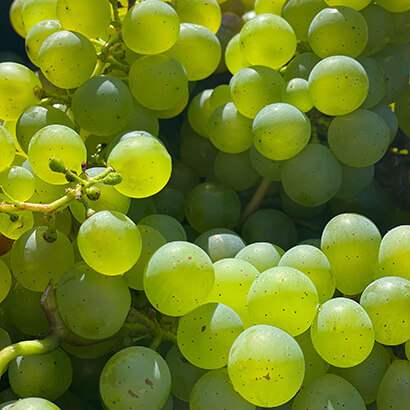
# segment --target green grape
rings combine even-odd
[[[226,369],[211,370],[205,374],[197,381],[193,387],[189,402],[190,410],[223,410],[227,409],[244,410],[255,410],[255,406],[248,402],[237,393],[233,387]]]
[[[34,222],[33,217],[33,213],[30,211],[20,211],[17,213],[0,213],[0,233],[10,239],[16,240],[25,232],[33,227]]]
[[[158,119],[168,119],[173,118],[177,116],[182,113],[187,106],[189,101],[189,92],[187,91],[185,95],[182,98],[175,106],[170,109],[166,110],[158,110],[154,111],[154,112]]]
[[[332,273],[330,264],[324,253],[321,250],[309,245],[298,245],[288,250],[280,259],[278,266],[295,268],[305,274],[313,283],[317,290],[319,298],[319,302],[322,303],[332,298],[335,290],[335,279]]]
[[[385,84],[386,82],[386,77],[384,72],[379,63],[374,59],[370,57],[359,57],[357,60],[363,67],[365,70],[369,80],[369,91],[367,96],[365,100],[361,106],[361,108],[369,108],[373,107],[380,102],[384,95],[386,90]]]
[[[229,352],[234,341],[243,330],[242,321],[236,312],[226,305],[219,303],[206,303],[180,318],[178,326],[177,337],[177,343],[180,350],[183,355],[189,362],[198,367],[205,369],[216,369],[221,368],[227,365]]]
[[[309,119],[298,109],[291,105],[282,103],[268,105],[260,110],[253,122],[253,140],[255,147],[259,150],[261,154],[272,160],[283,160],[291,158],[295,156],[303,150],[308,143],[311,135],[311,125]]]
[[[186,233],[183,227],[179,221],[172,217],[168,215],[160,214],[152,214],[144,217],[138,221],[138,225],[145,225],[155,229],[163,236],[166,242],[179,241],[185,241],[187,238]]]
[[[233,154],[241,153],[248,150],[252,144],[252,120],[244,116],[239,112],[234,104],[230,102],[224,105],[220,106],[215,110],[211,114],[208,121],[208,135],[213,145],[223,152]]]
[[[389,129],[390,133],[390,144],[394,139],[398,130],[398,119],[397,117],[399,109],[400,99],[395,105],[395,112],[393,112],[390,106],[383,104],[378,104],[370,109],[370,110],[381,116],[386,123]],[[401,127],[402,129],[405,127]]]
[[[210,104],[210,98],[213,93],[213,89],[206,89],[198,94],[194,97],[189,105],[188,112],[188,120],[190,125],[194,131],[204,138],[208,138],[208,122],[209,118],[213,111],[213,110]]]
[[[285,3],[281,16],[291,25],[299,41],[308,41],[308,33],[310,24],[316,15],[322,10],[327,7],[326,3],[322,0],[290,0]]]
[[[155,205],[152,198],[148,198],[136,199],[132,198],[130,208],[127,215],[137,224],[143,217],[150,215],[158,213],[157,212]]]
[[[177,189],[182,192],[184,196],[194,187],[199,184],[199,178],[191,168],[181,162],[175,162],[173,166],[171,177],[167,185],[170,188]]]
[[[215,158],[214,165],[214,173],[217,181],[236,191],[242,191],[250,188],[257,182],[260,177],[251,164],[248,152],[245,152],[237,154],[230,154],[219,151]]]
[[[296,35],[289,23],[281,17],[273,14],[261,14],[246,22],[241,30],[240,37],[240,48],[246,60],[253,65],[259,65],[266,66],[277,69],[287,63],[293,56],[296,50]]]
[[[308,80],[310,73],[314,67],[321,59],[311,52],[306,52],[297,55],[290,61],[286,68],[284,75],[284,80],[287,82],[294,78],[300,78]]]
[[[252,145],[249,151],[250,160],[253,167],[259,175],[268,180],[275,181],[281,181],[281,174],[283,166],[286,163],[283,161],[278,161],[270,159],[264,156]]]
[[[0,259],[0,303],[6,298],[9,293],[12,283],[12,278],[9,267],[8,266],[4,261]]]
[[[300,335],[309,328],[317,312],[317,308],[319,301],[318,293],[312,281],[305,274],[298,270],[287,266],[279,265],[279,266],[266,270],[257,277],[250,287],[248,295],[248,309],[250,320],[255,324],[265,324],[278,327],[290,334],[292,336]]]
[[[353,198],[360,194],[366,186],[368,186],[373,179],[374,173],[374,166],[364,167],[359,168],[355,167],[351,167],[341,163],[342,173],[342,183],[338,191],[335,196],[337,198],[348,199]]]
[[[90,409],[91,406],[90,401],[84,399],[68,390],[58,399],[55,402],[60,408],[65,409],[87,410],[91,410],[95,407],[94,406],[95,403],[92,403],[92,408]]]
[[[182,222],[185,218],[185,199],[183,193],[178,189],[168,187],[169,183],[165,188],[153,197],[154,202],[158,213],[168,215],[178,220],[178,222]]]
[[[130,70],[128,79],[130,89],[134,97],[145,107],[154,110],[167,110],[173,108],[187,93],[188,82],[185,70],[181,64],[176,60],[168,56],[159,54],[159,55],[146,56],[139,59],[133,63]]]
[[[26,201],[31,198],[34,193],[35,187],[35,181],[34,177],[30,171],[23,167],[19,166],[14,166],[1,172],[0,173],[0,184],[5,191],[14,199],[20,201]]]
[[[17,120],[24,110],[30,105],[38,103],[40,99],[35,95],[36,89],[41,88],[41,83],[33,71],[20,64],[11,62],[4,62],[0,64],[0,117],[4,120]]]
[[[391,276],[387,276],[376,280],[369,285],[363,292],[360,299],[360,303],[368,314],[373,324],[375,332],[375,338],[377,342],[387,345],[398,345],[404,343],[410,339],[410,281],[403,278]]]
[[[29,58],[33,64],[39,66],[39,61],[38,57],[41,46],[46,38],[50,35],[63,29],[59,21],[57,20],[44,20],[36,24],[28,33],[26,37],[25,46],[26,51]]]
[[[131,115],[130,119],[125,127],[122,131],[134,131],[136,130],[145,131],[156,137],[159,135],[159,123],[157,118],[153,112],[143,106],[133,98],[133,107],[131,110]]]
[[[186,198],[185,209],[186,217],[190,225],[196,230],[201,233],[213,228],[224,228],[231,229],[235,227],[239,221],[241,209],[241,205],[238,197],[235,191],[229,189],[221,185],[209,182],[205,182],[197,186],[189,192]]]
[[[28,152],[30,164],[37,176],[48,183],[58,185],[65,185],[67,181],[64,174],[52,171],[49,167],[49,160],[54,157],[63,161],[65,167],[78,173],[78,175],[81,171],[81,164],[86,161],[87,155],[84,143],[80,136],[72,129],[63,125],[48,125],[36,133],[31,139],[29,145]]]
[[[361,305],[351,299],[339,297],[329,300],[324,303],[313,321],[311,328],[311,336],[313,344],[316,350],[323,359],[334,366],[345,368],[355,366],[363,362],[369,355],[373,348],[375,334],[372,323],[368,315]]]
[[[142,135],[138,137],[127,138],[121,141],[114,147],[109,156],[107,163],[121,174],[122,182],[114,187],[120,192],[127,196],[135,198],[142,198],[151,196],[158,192],[165,186],[169,179],[171,174],[171,158],[167,150],[161,142],[151,136],[146,136]]]
[[[409,0],[376,0],[376,3],[388,11],[395,13],[399,13],[408,11],[410,7],[410,5]]]
[[[171,375],[172,382],[171,391],[173,395],[182,401],[189,402],[192,389],[199,378],[206,373],[206,370],[197,367],[190,363],[181,353],[176,345],[173,345],[166,355],[166,359]]]
[[[138,346],[132,346],[119,351],[108,360],[101,374],[100,381],[100,392],[104,405],[111,410],[121,410],[125,409],[136,410],[144,410],[161,409],[167,400],[171,387],[171,378],[170,371],[166,362],[158,353],[146,347]]]
[[[212,93],[209,99],[209,102],[211,110],[213,111],[220,106],[229,103],[227,102],[232,102],[232,98],[230,88],[231,87],[227,84],[223,84],[216,87],[215,88]]]
[[[326,58],[315,65],[309,76],[309,90],[314,106],[320,111],[328,115],[342,115],[350,113],[359,107],[368,96],[369,82],[366,72],[361,64],[351,58],[344,56],[334,56]]]
[[[221,25],[221,10],[217,0],[178,0],[174,7],[180,18],[182,23],[191,23],[203,26],[210,30],[212,33],[216,34]]]
[[[16,124],[16,134],[17,140],[22,150],[27,154],[30,141],[35,134],[43,128],[47,126],[56,124],[65,126],[74,129],[73,121],[62,111],[52,106],[45,106],[34,105],[26,109],[19,118]]]
[[[377,394],[377,410],[399,410],[407,408],[410,401],[410,395],[408,386],[410,382],[410,365],[409,361],[403,360],[396,360],[388,368],[380,384]]]
[[[410,87],[407,87],[405,92],[400,98],[395,105],[395,112],[397,116],[398,123],[401,129],[406,135],[410,135],[410,124],[409,117],[408,113],[410,112]]]
[[[326,374],[313,380],[311,384],[300,391],[300,392],[293,401],[292,410],[313,409],[325,408],[337,410],[347,409],[364,410],[366,409],[365,403],[356,388],[344,379],[336,375],[330,374]]]
[[[330,372],[342,377],[354,386],[359,392],[366,404],[370,404],[376,400],[377,392],[381,381],[390,363],[390,357],[385,347],[377,343],[375,343],[372,351],[365,361],[358,365],[350,368],[339,368],[333,367]]]
[[[310,245],[315,247],[319,249],[320,249],[320,243],[321,245],[320,239],[316,238],[311,238],[313,239],[306,239],[298,243],[300,244],[297,245]]]
[[[0,349],[4,349],[3,348],[8,346],[11,344],[11,340],[10,336],[6,330],[1,327],[0,328]],[[0,268],[1,270],[2,268],[0,266]],[[1,260],[0,264],[1,266],[1,261],[2,262]]]
[[[349,7],[356,10],[361,10],[363,9],[371,3],[371,0],[324,0],[327,4],[328,5],[332,7],[337,6],[344,6]]]
[[[246,117],[254,119],[260,110],[267,105],[280,102],[281,100],[281,91],[285,83],[281,75],[276,71],[269,67],[257,66],[247,68],[243,68],[236,73],[230,81],[230,88],[233,102],[240,113]]]
[[[103,37],[107,34],[107,30],[111,22],[111,11],[109,2],[106,0],[57,0],[56,8],[56,12],[58,19],[65,30],[71,30],[82,34],[89,38]]]
[[[225,63],[229,71],[233,75],[237,73],[240,69],[248,67],[251,65],[245,58],[240,48],[240,32],[231,38],[226,46],[225,53]]]
[[[311,218],[320,215],[324,211],[326,204],[318,205],[320,206],[310,207],[304,206],[294,201],[285,193],[282,188],[279,193],[280,198],[281,202],[281,206],[283,211],[290,216],[300,218]]]
[[[65,236],[70,237],[71,233],[72,223],[72,216],[69,208],[65,208],[55,212],[55,225],[56,229],[63,233]],[[34,227],[40,226],[44,226],[49,225],[50,220],[49,215],[37,212],[34,212],[33,215],[34,223]]]
[[[205,252],[197,246],[187,242],[176,241],[166,244],[157,250],[148,263],[144,275],[144,288],[146,295],[153,306],[161,312],[170,316],[181,316],[188,313],[205,302],[214,284],[214,271],[211,260]]]
[[[261,273],[268,269],[272,268],[277,266],[281,257],[278,252],[276,248],[271,244],[266,242],[257,242],[246,246],[236,254],[235,259],[243,260],[249,263],[257,269]]]
[[[195,239],[195,244],[201,247],[211,258],[212,262],[216,262],[222,259],[228,258],[232,258],[241,250],[245,248],[245,244],[241,237],[236,233],[228,229],[215,228],[204,232]]]
[[[397,44],[407,44],[410,38],[409,24],[410,10],[410,6],[408,12],[398,13],[390,13],[392,21],[392,31],[390,39],[390,43]]]
[[[355,295],[360,293],[372,282],[376,266],[379,247],[381,240],[380,232],[377,227],[372,221],[361,215],[350,213],[345,213],[337,216],[329,221],[322,232],[321,243],[322,250],[328,259],[336,279],[336,288],[344,294],[351,295]]]
[[[59,281],[56,292],[58,308],[62,318],[71,331],[84,338],[98,340],[113,336],[122,326],[130,309],[131,301],[130,291],[124,278],[104,275],[97,273],[83,262],[75,264],[65,272]]]
[[[25,32],[28,33],[34,25],[41,21],[48,20],[57,20],[56,11],[56,6],[57,0],[25,0],[22,6],[21,11],[21,16]]]
[[[63,349],[73,357],[84,359],[91,360],[104,357],[108,354],[113,352],[118,349],[119,342],[118,338],[114,337],[99,341],[92,344],[83,346],[76,346],[64,343],[62,345]],[[105,357],[104,364],[107,358]]]
[[[169,394],[167,401],[165,403],[161,409],[162,410],[173,410],[174,408],[174,399],[172,394]]]
[[[20,399],[13,404],[12,409],[15,410],[60,410],[60,407],[57,406],[53,403],[45,399],[41,398],[37,398],[29,397],[31,398]]]
[[[410,359],[410,340],[406,342],[405,345],[405,353],[408,360]]]
[[[3,121],[3,123],[0,127],[0,132],[1,134],[1,129],[4,129],[11,135],[15,148],[13,148],[13,152],[16,151],[15,154],[16,155],[15,160],[16,160],[22,156],[21,152],[21,148],[18,143],[16,135],[16,125],[17,121]],[[8,152],[7,150],[6,153]],[[14,159],[13,162],[14,164]]]
[[[71,31],[63,30],[52,34],[44,40],[38,55],[38,60],[41,70],[44,75],[52,84],[61,88],[69,89],[77,87],[90,78],[94,70],[97,60],[96,50],[90,40],[81,34]]]
[[[309,93],[309,89],[308,81],[304,79],[298,78],[294,78],[287,83],[282,89],[282,94],[281,94],[283,102],[294,106],[303,112],[309,112],[313,107],[313,103]]]
[[[76,91],[73,96],[72,103],[72,110],[76,121],[79,126],[87,131],[96,135],[102,135],[113,134],[122,130],[130,120],[132,108],[133,107],[131,94],[126,85],[120,80],[114,77],[108,76],[98,76],[90,79],[81,85]]]
[[[305,364],[303,354],[297,342],[289,335],[281,329],[265,325],[259,325],[246,329],[235,341],[230,352],[228,362],[228,373],[234,388],[243,398],[253,404],[265,407],[278,406],[285,403],[291,399],[299,389],[303,381]]]
[[[188,23],[182,23],[180,27],[179,36],[176,42],[165,54],[170,57],[175,59],[182,64],[186,71],[189,81],[195,81],[203,79],[211,75],[217,68],[221,58],[221,45],[217,37],[208,29],[200,25]],[[191,52],[195,49],[195,53]]]
[[[25,31],[22,19],[21,13],[21,9],[23,5],[25,0],[13,0],[13,1],[10,6],[9,13],[10,22],[13,28],[17,34],[24,38],[26,35],[26,31]]]
[[[39,355],[34,355],[20,356],[10,363],[8,374],[10,385],[14,392],[20,397],[31,397],[39,396],[51,400],[55,400],[61,396],[70,386],[72,379],[72,368],[70,358],[62,349],[58,349],[53,352]],[[42,371],[38,371],[40,367]]]
[[[282,9],[287,0],[255,0],[254,5],[254,9],[256,14],[263,14],[268,13],[277,15],[281,16]]]

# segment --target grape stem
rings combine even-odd
[[[112,23],[114,26],[120,28],[121,26],[121,19],[119,15],[118,8],[118,4],[117,0],[109,0],[112,6],[114,15],[114,20]]]

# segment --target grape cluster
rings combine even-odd
[[[166,410],[347,409],[409,410],[410,404],[410,201],[409,139],[410,135],[410,0],[51,0],[13,0],[9,17],[16,32],[24,38],[31,69],[16,62],[0,62],[0,365],[0,409],[27,410]],[[401,181],[389,185],[389,163],[400,169]],[[392,186],[401,188],[392,195]]]

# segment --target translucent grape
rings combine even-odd
[[[332,7],[335,6],[346,6],[356,10],[360,10],[364,8],[371,3],[371,0],[324,0],[328,5]]]
[[[157,209],[158,213],[167,215],[171,216],[181,222],[185,219],[185,199],[183,193],[179,190],[174,188],[168,187],[168,183],[167,186],[157,194],[153,198],[155,205]]]
[[[393,112],[390,106],[382,104],[378,104],[370,109],[370,110],[381,116],[388,126],[390,133],[390,143],[394,140],[398,130],[398,120],[397,115],[399,115],[398,110],[399,112],[399,101],[395,105],[395,112]],[[403,126],[400,128],[404,128]]]
[[[26,36],[26,32],[24,28],[21,13],[21,9],[23,5],[25,0],[13,0],[10,6],[9,13],[10,22],[13,28],[16,32],[19,35],[24,38]]]
[[[7,296],[11,288],[12,283],[12,279],[9,267],[7,265],[4,261],[0,259],[0,302],[2,302]]]
[[[25,0],[22,6],[21,11],[21,16],[24,27],[26,33],[28,33],[34,25],[41,21],[48,20],[57,20],[56,11],[56,6],[57,0]]]
[[[45,399],[41,398],[37,398],[29,397],[31,398],[20,399],[13,404],[13,409],[16,410],[25,410],[29,409],[36,410],[60,410],[60,408],[55,405],[55,404]]]
[[[281,94],[283,102],[294,106],[303,112],[310,111],[313,107],[313,103],[309,93],[309,88],[307,80],[299,78],[294,78],[287,83],[282,89],[282,94]]]
[[[210,100],[213,90],[211,89],[206,89],[195,96],[192,100],[189,105],[188,112],[188,120],[190,125],[194,131],[204,138],[208,138],[208,120],[213,111],[213,110],[210,104]]]
[[[143,106],[133,98],[133,107],[131,110],[131,116],[129,121],[123,130],[124,131],[130,131],[139,130],[148,132],[154,136],[158,136],[159,132],[159,123],[157,118],[153,112]]]
[[[280,16],[281,14],[282,9],[287,0],[255,0],[254,5],[255,13],[257,14],[261,14],[268,13],[275,14]]]
[[[302,53],[295,56],[289,63],[286,67],[284,74],[284,78],[286,82],[294,78],[300,78],[308,80],[311,71],[314,67],[321,59],[311,52],[305,52],[307,53]]]
[[[243,260],[249,263],[257,269],[261,273],[268,269],[272,268],[278,265],[280,259],[280,255],[276,249],[272,244],[265,242],[258,242],[248,245],[237,253],[235,259]]]
[[[62,275],[57,287],[56,294],[59,311],[66,325],[76,334],[84,338],[98,340],[113,336],[123,325],[129,311],[131,303],[131,295],[124,278],[104,275],[97,273],[83,262],[75,264]]]
[[[16,240],[25,232],[33,227],[34,222],[33,217],[33,213],[30,211],[21,211],[17,213],[0,213],[0,233],[10,239]]]
[[[164,238],[166,242],[179,241],[184,241],[187,239],[185,230],[184,229],[180,222],[179,222],[174,218],[168,215],[158,214],[151,214],[153,215],[148,215],[141,219],[137,222],[141,225],[145,225],[153,228],[157,230]]]
[[[227,67],[231,74],[236,74],[240,69],[248,67],[251,65],[248,61],[246,61],[240,48],[240,33],[233,36],[229,41],[226,47],[225,52],[225,62]]]
[[[177,102],[171,109],[163,110],[155,110],[154,112],[157,118],[160,119],[168,119],[173,118],[177,116],[182,113],[187,106],[189,101],[189,92],[187,91],[180,101]]]
[[[1,172],[0,173],[0,184],[3,188],[13,199],[21,201],[27,201],[33,195],[35,188],[35,180],[33,175],[26,168],[18,166],[14,166]]]
[[[230,86],[227,84],[223,84],[216,87],[215,88],[212,93],[209,99],[210,109],[214,110],[220,106],[232,101],[231,91],[230,90]]]
[[[338,191],[335,196],[337,198],[341,198],[346,199],[353,198],[360,194],[366,186],[368,186],[373,179],[374,173],[374,169],[373,165],[368,167],[361,167],[361,168],[346,166],[348,165],[341,164],[342,172],[342,183]]]
[[[254,147],[253,145],[249,151],[250,160],[253,168],[257,171],[259,175],[266,179],[273,181],[281,181],[281,173],[283,166],[285,163],[284,161],[280,161],[272,160],[264,156]]]
[[[376,3],[385,9],[391,12],[396,13],[407,12],[410,7],[408,0],[376,0]]]
[[[385,82],[386,84],[386,77],[384,72],[382,68],[378,62],[374,59],[370,57],[360,57],[356,60],[362,65],[365,70],[369,80],[369,91],[367,96],[365,100],[361,106],[361,108],[370,108],[374,106],[381,101],[386,91]]]

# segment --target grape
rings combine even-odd
[[[103,402],[107,408],[114,410],[122,410],[126,408],[132,410],[159,409],[166,403],[171,387],[171,376],[168,366],[163,358],[156,352],[146,347],[138,346],[131,346],[118,352],[108,360],[101,374],[100,381],[100,391]]]
[[[355,366],[364,361],[369,355],[372,350],[374,343],[374,331],[372,323],[366,311],[356,302],[350,299],[340,297],[326,301],[322,306],[318,314],[313,321],[311,328],[311,336],[313,344],[316,350],[323,359],[334,366],[345,368]]]
[[[229,41],[226,47],[225,52],[225,62],[227,67],[231,74],[236,74],[240,69],[245,68],[250,66],[251,64],[246,61],[240,48],[240,33],[233,36]]]
[[[151,136],[142,136],[129,138],[120,141],[113,149],[108,158],[108,166],[112,166],[115,170],[121,174],[122,182],[114,187],[120,192],[127,196],[135,198],[142,198],[150,196],[158,192],[165,186],[169,179],[171,174],[171,158],[168,152],[161,142]]]
[[[111,12],[109,2],[106,0],[57,0],[56,8],[56,12],[58,19],[65,30],[71,30],[82,34],[89,38],[106,37],[107,30],[111,22]]]
[[[408,115],[410,107],[410,87],[407,87],[406,91],[397,102],[395,105],[395,112],[397,116],[398,123],[403,131],[406,135],[410,135],[410,123]]]
[[[315,380],[298,394],[295,399],[292,406],[292,410],[298,410],[326,408],[337,410],[341,410],[344,408],[359,410],[365,410],[366,408],[364,401],[357,390],[351,384],[341,377],[331,374],[325,374]]]
[[[246,22],[241,30],[240,37],[240,47],[245,59],[253,65],[262,65],[277,69],[287,63],[293,56],[296,50],[296,36],[291,26],[282,17],[272,14],[261,14]]]
[[[0,64],[0,118],[7,120],[17,120],[23,111],[29,106],[37,103],[40,99],[35,95],[36,88],[41,88],[40,80],[37,77],[31,70],[20,64],[4,62]]]
[[[286,68],[284,75],[284,80],[287,82],[294,78],[300,78],[308,80],[311,71],[314,67],[321,59],[311,52],[305,52],[307,53],[302,53],[295,56],[289,63]]]
[[[235,341],[229,354],[228,367],[229,376],[235,390],[250,403],[264,407],[273,406],[278,406],[287,402],[296,394],[303,381],[305,364],[302,351],[296,341],[289,335],[281,329],[265,325],[258,325],[245,330]]]
[[[290,216],[300,218],[312,218],[319,215],[324,211],[326,204],[323,204],[318,206],[310,207],[304,206],[298,203],[293,200],[285,193],[282,188],[279,193],[281,205],[283,211]]]
[[[6,263],[1,260],[0,258],[0,302],[2,302],[7,296],[10,290],[12,283],[12,278],[10,272],[10,270]]]
[[[397,44],[407,44],[410,36],[409,33],[408,23],[409,25],[410,10],[410,6],[408,11],[403,13],[390,13],[392,24],[392,31],[390,39],[390,43]]]
[[[90,79],[81,85],[76,91],[73,96],[72,103],[72,110],[76,121],[79,126],[87,131],[96,135],[101,135],[114,134],[124,128],[130,120],[132,108],[132,97],[126,85],[120,80],[114,77],[108,76],[98,76]]]
[[[26,36],[26,32],[24,28],[21,13],[21,9],[23,5],[25,0],[13,0],[10,6],[9,13],[10,22],[13,28],[17,34],[24,38]]]
[[[80,136],[72,129],[63,125],[48,125],[40,130],[31,138],[28,150],[30,165],[39,178],[51,184],[60,185],[66,184],[67,181],[64,174],[53,172],[49,167],[49,160],[54,157],[63,161],[67,168],[78,173],[81,173],[81,165],[86,159],[87,155],[85,146]]]
[[[346,6],[356,10],[361,10],[363,9],[371,3],[371,0],[324,0],[328,5],[332,7],[335,6]]]
[[[194,97],[189,105],[187,117],[190,125],[194,131],[204,138],[208,138],[208,122],[209,118],[213,111],[210,102],[211,95],[213,94],[213,89],[206,89],[198,94]]]
[[[131,67],[128,78],[130,90],[139,103],[152,110],[167,110],[173,108],[187,94],[188,81],[185,69],[177,60],[165,55],[158,54],[158,55],[145,56],[135,61]]]
[[[275,14],[280,16],[281,14],[282,9],[287,0],[255,0],[254,5],[255,13],[258,14],[263,14],[268,13]]]
[[[63,349],[73,357],[82,359],[91,360],[100,358],[104,358],[104,365],[107,359],[106,355],[113,352],[114,350],[118,349],[118,338],[110,338],[88,345],[80,346],[76,346],[64,343],[62,345]]]
[[[364,188],[370,184],[373,179],[374,173],[374,166],[364,167],[359,168],[355,167],[351,167],[341,163],[342,173],[342,183],[338,191],[335,196],[337,198],[347,199],[356,197],[358,195],[362,192]]]
[[[128,212],[128,216],[137,224],[143,217],[150,215],[158,213],[157,212],[155,205],[152,198],[148,198],[136,199],[132,198],[130,208]]]
[[[97,340],[113,336],[122,326],[130,309],[131,299],[130,293],[125,280],[121,277],[115,277],[99,274],[83,262],[75,264],[63,274],[59,281],[56,292],[58,307],[63,320],[70,330],[82,337]]]
[[[255,324],[265,324],[281,328],[292,336],[300,335],[309,328],[317,312],[317,307],[319,303],[318,293],[312,281],[300,271],[291,267],[279,266],[267,270],[256,277],[249,290],[248,297],[248,309],[250,320]]]
[[[240,216],[241,206],[239,199],[235,191],[229,189],[221,185],[207,182],[199,185],[190,191],[186,198],[186,216],[189,223],[194,229],[201,233],[213,228],[224,228],[231,229],[236,226],[239,221]]]
[[[396,13],[406,12],[410,8],[410,4],[408,0],[376,0],[376,3],[385,9],[391,12]]]
[[[209,99],[209,101],[210,107],[212,111],[219,107],[220,106],[232,101],[231,91],[230,90],[230,86],[227,84],[223,84],[216,87],[215,88],[212,93]]]
[[[291,267],[296,269],[307,275],[314,285],[316,287],[320,303],[323,303],[328,300],[333,296],[335,289],[335,279],[332,273],[330,264],[325,255],[321,250],[309,245],[298,245],[288,250],[282,257],[279,262],[278,266],[283,267]]]
[[[131,110],[131,116],[129,121],[123,130],[123,131],[131,131],[138,130],[145,131],[149,133],[154,136],[158,136],[159,132],[159,123],[157,118],[153,112],[143,106],[133,98],[133,107]]]
[[[230,408],[237,410],[255,410],[255,406],[243,399],[234,389],[230,380],[226,369],[211,370],[205,374],[197,381],[193,387],[190,400],[189,402],[191,410],[224,410]]]
[[[183,193],[179,189],[171,188],[168,183],[167,186],[157,194],[153,198],[157,211],[161,214],[165,214],[172,217],[181,222],[185,219],[185,199]]]
[[[366,72],[361,64],[349,57],[343,56],[333,56],[324,59],[314,66],[309,76],[309,90],[314,106],[320,111],[328,115],[342,115],[350,113],[359,107],[368,96],[369,82]]]
[[[174,218],[168,215],[158,214],[151,214],[153,215],[148,215],[141,219],[137,222],[141,225],[145,225],[153,228],[157,230],[164,238],[166,242],[179,241],[184,241],[187,239],[185,230],[184,229],[180,222],[179,222]]]
[[[175,162],[173,166],[171,177],[167,185],[168,189],[169,188],[177,189],[182,192],[184,196],[194,187],[199,184],[199,178],[190,167],[181,162]]]
[[[77,87],[90,78],[94,70],[97,61],[97,57],[95,49],[92,43],[84,36],[78,33],[64,30],[52,34],[44,40],[38,55],[38,61],[41,69],[45,77],[53,84],[58,87],[68,89]]]
[[[20,399],[13,404],[12,409],[15,410],[60,410],[60,408],[58,407],[53,403],[45,399],[41,398],[37,398],[29,397],[31,398]]]
[[[0,213],[0,233],[9,238],[15,240],[19,238],[23,233],[32,228],[34,223],[33,219],[33,215],[31,211],[21,211],[17,213]]]
[[[10,336],[6,330],[0,327],[0,349],[4,349],[3,348],[8,346],[11,344],[11,340]],[[1,260],[0,264],[1,266],[1,262],[2,262]]]
[[[257,242],[246,246],[236,254],[235,259],[243,260],[249,263],[257,269],[261,273],[268,269],[275,267],[279,264],[280,256],[276,248],[272,244],[265,242]]]
[[[395,104],[395,112],[393,112],[390,106],[382,104],[378,104],[370,109],[370,110],[381,116],[388,126],[390,133],[390,144],[394,139],[398,130],[398,120],[397,115],[399,115],[399,111],[400,101]],[[403,126],[400,128],[404,128]]]
[[[25,0],[22,6],[21,11],[21,16],[24,27],[26,33],[28,33],[34,25],[41,21],[54,19],[55,20],[57,19],[56,12],[56,4],[57,0]]]
[[[365,361],[358,365],[350,368],[339,368],[333,367],[330,372],[342,377],[354,386],[358,390],[366,404],[370,404],[376,400],[377,392],[381,381],[390,363],[390,358],[386,348],[379,344],[375,343],[372,351]]]
[[[0,173],[0,184],[7,193],[14,199],[20,201],[26,201],[31,198],[34,192],[35,188],[35,180],[33,175],[26,168],[18,166],[14,166],[1,172]]]
[[[258,173],[259,175],[268,180],[275,181],[281,181],[281,173],[283,166],[286,163],[283,161],[277,161],[264,157],[253,145],[249,151],[250,160],[253,167]]]
[[[144,288],[146,295],[153,306],[161,312],[170,316],[181,316],[188,313],[205,302],[214,284],[214,271],[211,261],[206,253],[196,245],[186,242],[175,241],[164,245],[156,251],[149,261],[144,274]]]
[[[396,360],[388,368],[380,384],[377,395],[377,410],[398,410],[407,408],[408,404],[410,401],[410,396],[408,386],[410,382],[410,363],[405,360]]]
[[[158,110],[154,111],[155,114],[158,119],[168,119],[173,118],[182,113],[183,110],[187,107],[189,100],[189,92],[187,91],[180,101],[174,105],[171,109],[165,110]]]
[[[304,150],[297,155],[286,162],[282,170],[282,186],[287,195],[294,201],[301,205],[311,207],[316,207],[327,202],[336,194],[340,187],[342,180],[342,171],[339,163],[332,153],[326,146],[320,144],[312,143],[306,146]]]
[[[282,89],[282,100],[283,102],[294,106],[303,112],[310,111],[313,107],[313,103],[308,90],[309,86],[307,80],[299,78],[294,78],[287,83]]]
[[[243,68],[236,73],[230,81],[230,88],[233,102],[240,113],[246,117],[254,119],[260,110],[267,105],[280,102],[281,100],[281,91],[285,83],[281,75],[276,71],[269,67],[257,66],[247,68]]]

